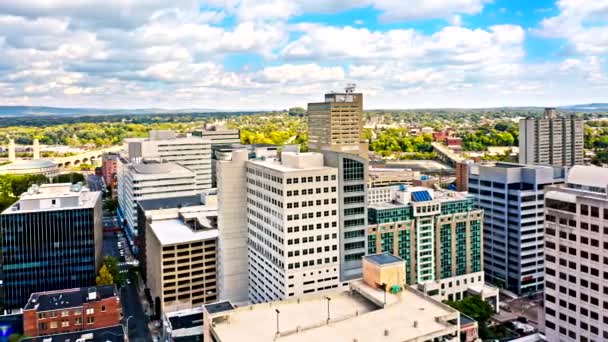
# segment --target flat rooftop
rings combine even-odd
[[[387,293],[387,306],[382,309],[357,291],[339,290],[321,295],[307,296],[283,301],[260,304],[238,308],[225,319],[215,319],[213,330],[221,342],[259,341],[279,341],[298,342],[321,341],[343,342],[364,341],[373,341],[400,342],[414,339],[427,340],[457,331],[458,327],[442,320],[457,320],[458,312],[407,287],[404,291],[396,295]],[[372,290],[360,280],[354,285],[363,291]],[[279,311],[279,324],[280,336],[275,339],[277,316],[275,309]],[[327,325],[327,311],[328,301],[325,296],[330,298],[329,304],[331,320]]]
[[[159,241],[161,245],[169,245],[217,238],[219,234],[217,229],[207,229],[198,231],[194,231],[181,220],[179,219],[167,219],[165,220],[155,220],[149,225],[152,231]]]
[[[131,167],[136,173],[141,174],[167,174],[188,173],[192,172],[188,169],[175,163],[140,163],[136,164],[132,164]]]
[[[23,310],[28,310],[35,309],[37,312],[53,310],[58,310],[66,308],[80,307],[86,302],[101,300],[117,296],[116,289],[113,285],[107,286],[87,287],[64,290],[44,292],[32,293]],[[90,291],[95,293],[95,300],[88,300]]]
[[[38,186],[33,186],[21,195],[18,201],[4,211],[3,214],[45,211],[60,210],[82,208],[93,208],[101,198],[101,192],[92,192],[86,187],[79,184],[63,183],[57,183],[53,184],[45,184]]]
[[[145,211],[183,207],[200,206],[201,204],[201,195],[193,195],[191,196],[185,196],[156,199],[142,200],[138,201],[139,206]]]
[[[393,255],[389,253],[382,253],[380,254],[376,254],[364,256],[363,258],[372,262],[379,265],[385,265],[399,262],[403,262],[403,259],[400,258]]]
[[[261,166],[281,172],[291,172],[313,170],[335,169],[324,165],[323,158],[323,154],[314,152],[306,152],[302,153],[296,152],[283,152],[281,159],[273,157],[254,160],[250,160],[249,163]]]
[[[395,194],[402,192],[408,192],[412,194],[411,197],[407,203],[398,202],[396,198],[393,198],[390,202],[376,203],[369,204],[369,207],[377,210],[399,208],[407,207],[414,203],[423,203],[426,201],[438,201],[443,202],[456,201],[460,201],[469,199],[473,199],[474,196],[468,193],[442,189],[433,189],[419,186],[415,187],[404,187],[398,186],[406,190],[396,189]],[[426,192],[431,198],[425,197],[427,196],[421,192]]]

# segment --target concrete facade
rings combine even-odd
[[[608,341],[608,174],[607,169],[590,166],[574,166],[569,172],[566,184],[546,188],[545,199],[545,293],[544,308],[545,330],[547,341]]]
[[[567,117],[558,117],[554,108],[547,108],[543,118],[528,118],[520,120],[519,129],[519,164],[536,164],[558,166],[570,166],[584,163],[584,125],[583,120],[573,116]]]

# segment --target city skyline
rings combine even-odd
[[[565,105],[606,101],[600,97],[608,88],[606,25],[608,1],[544,0],[531,3],[500,0],[465,0],[417,1],[413,4],[387,0],[324,1],[276,0],[252,1],[245,0],[209,1],[179,0],[170,5],[162,1],[105,2],[90,0],[83,2],[9,2],[0,4],[0,40],[3,75],[0,79],[0,89],[4,95],[0,105],[43,105],[63,107],[151,108],[275,109],[279,109],[321,101],[319,94],[332,90],[340,91],[346,83],[355,82],[366,95],[365,108],[423,108]]]

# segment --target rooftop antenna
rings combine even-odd
[[[346,94],[347,93],[353,93],[355,91],[356,85],[355,83],[348,83],[345,89]]]

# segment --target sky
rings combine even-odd
[[[322,101],[324,92],[341,90],[349,83],[355,83],[364,96],[364,108],[372,109],[521,106],[553,106],[608,101],[608,0],[202,0],[0,0],[0,105],[17,105],[106,108],[142,108],[244,110],[282,109]]]

